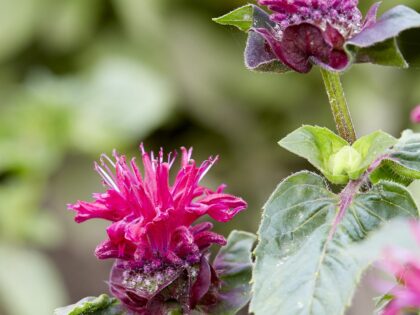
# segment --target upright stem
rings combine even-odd
[[[346,140],[351,144],[356,140],[356,136],[354,128],[344,93],[341,83],[339,74],[321,68],[321,72],[326,89],[337,130],[340,136]]]

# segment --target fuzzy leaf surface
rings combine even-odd
[[[357,179],[379,156],[385,152],[397,142],[395,138],[388,134],[382,131],[376,131],[360,138],[351,146],[362,155],[362,161],[357,170],[349,174],[350,179]]]
[[[350,303],[361,274],[369,264],[370,259],[351,253],[348,248],[363,241],[386,221],[399,217],[417,218],[417,208],[409,193],[403,186],[388,182],[380,182],[367,192],[355,192],[351,199],[347,201],[346,211],[340,221],[336,220],[344,203],[344,198],[331,192],[321,176],[308,172],[301,172],[291,176],[280,183],[264,207],[263,219],[259,231],[259,243],[255,251],[256,261],[253,277],[253,290],[254,296],[251,302],[251,309],[255,314],[276,315],[342,315]]]
[[[399,5],[384,13],[376,23],[368,27],[352,38],[346,44],[346,49],[351,55],[355,56],[356,62],[368,62],[388,66],[409,67],[404,59],[397,45],[396,39],[401,32],[414,28],[420,27],[420,14],[410,8],[402,5]]]
[[[402,133],[401,137],[397,142],[388,152],[387,157],[382,162],[379,168],[376,169],[370,176],[371,181],[375,183],[381,180],[390,180],[398,182],[404,185],[409,185],[414,179],[420,179],[420,133],[415,133],[411,130],[407,130]]]
[[[275,23],[271,21],[269,16],[265,11],[254,5],[248,4],[220,17],[212,19],[215,22],[224,25],[229,25],[234,26],[245,32],[248,32],[248,36],[244,55],[245,59],[245,64],[247,68],[254,71],[283,73],[290,71],[290,68],[282,63],[278,59],[268,46],[265,40],[258,32],[254,32],[253,29],[264,28],[271,28],[275,26]]]
[[[251,286],[250,282],[252,274],[252,262],[251,257],[252,249],[256,240],[256,235],[241,231],[232,231],[227,240],[227,245],[221,248],[214,261],[213,266],[222,282],[222,286],[220,292],[220,302],[213,308],[209,312],[209,314],[226,315],[234,315],[248,303],[251,297]]]
[[[123,310],[117,299],[110,297],[105,294],[103,294],[98,297],[86,297],[74,304],[54,310],[54,315],[129,315],[129,313]]]

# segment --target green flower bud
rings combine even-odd
[[[360,153],[351,146],[348,145],[343,147],[336,153],[330,156],[328,165],[329,169],[333,176],[338,176],[347,175],[352,172],[357,170],[360,165],[362,161],[362,157]]]

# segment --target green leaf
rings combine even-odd
[[[388,182],[380,182],[367,192],[359,193],[357,189],[343,191],[339,196],[329,191],[322,177],[309,172],[301,172],[289,177],[278,186],[264,207],[263,219],[259,231],[259,243],[255,251],[256,261],[253,277],[253,290],[254,296],[251,302],[251,310],[257,315],[283,314],[294,315],[341,315],[349,305],[362,272],[370,264],[366,258],[352,254],[346,249],[354,244],[361,242],[386,221],[396,217],[417,217],[417,208],[409,193],[403,186]],[[354,183],[350,182],[348,187],[357,188]]]
[[[346,181],[346,175],[339,178],[334,178],[329,170],[329,161],[331,156],[336,153],[349,143],[337,135],[327,128],[322,127],[305,125],[294,131],[278,142],[280,146],[295,154],[308,160],[312,165],[318,169],[332,182],[338,181],[339,182]]]
[[[121,306],[116,299],[105,294],[103,294],[98,297],[86,297],[74,304],[61,308],[55,310],[53,315],[121,315],[128,314]]]
[[[248,303],[251,297],[251,286],[250,282],[252,274],[252,267],[251,252],[257,237],[253,234],[241,231],[232,231],[227,240],[227,245],[221,248],[214,261],[213,265],[222,282],[222,286],[220,290],[221,295],[221,299],[217,305],[209,311],[209,314],[222,315],[234,315]]]
[[[398,46],[396,38],[392,38],[382,42],[381,42],[369,47],[359,47],[350,45],[345,48],[347,52],[354,56],[355,62],[360,63],[371,63],[388,66],[398,67],[407,69],[408,65],[403,56]]]
[[[374,161],[376,159],[388,149],[394,145],[397,141],[394,137],[382,131],[376,131],[360,138],[351,146],[362,155],[362,161],[358,168],[349,174],[350,179],[357,179]]]
[[[371,164],[376,159],[397,141],[391,136],[381,131],[374,132],[357,140],[352,146],[345,140],[326,128],[305,125],[294,131],[279,142],[280,146],[306,159],[326,176],[329,181],[336,184],[345,184],[351,179],[358,179],[362,174]]]
[[[222,25],[231,25],[236,27],[245,32],[249,31],[253,24],[254,5],[249,4],[244,6],[243,6],[232,11],[220,17],[211,19],[215,22]]]
[[[377,22],[370,26],[365,28],[355,36],[346,42],[345,49],[357,62],[368,62],[388,66],[408,67],[408,66],[398,47],[396,39],[404,31],[411,29],[420,27],[420,15],[414,10],[402,5],[398,5],[383,14]]]
[[[401,137],[394,146],[390,149],[380,165],[370,176],[371,181],[375,183],[381,180],[390,180],[398,182],[405,185],[409,185],[414,179],[420,179],[420,133],[415,133],[409,129],[403,132]]]

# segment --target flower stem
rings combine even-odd
[[[351,144],[356,141],[356,135],[347,103],[345,98],[344,91],[342,87],[339,74],[334,72],[329,71],[321,68],[321,72],[327,93],[334,118],[337,130],[340,136]]]

